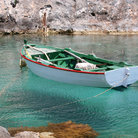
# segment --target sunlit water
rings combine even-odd
[[[6,36],[0,38],[0,126],[9,127],[32,126],[46,126],[50,122],[57,123],[66,121],[71,120],[77,123],[89,124],[95,130],[100,133],[99,138],[138,138],[138,82],[134,86],[126,89],[113,89],[106,93],[95,98],[92,96],[94,96],[106,90],[108,88],[99,88],[79,86],[75,85],[65,84],[44,79],[37,76],[32,73],[27,67],[20,69],[19,64],[20,55],[19,53],[25,39],[32,43],[43,44],[59,47],[70,47],[75,50],[85,53],[94,53],[101,58],[110,59],[117,61],[125,61],[129,63],[138,65],[138,36],[114,36],[90,35],[82,36],[84,35],[76,36],[65,36],[63,35],[47,36],[48,37],[33,35]],[[78,100],[78,102],[73,103],[73,102]],[[87,99],[88,97],[92,98]],[[66,104],[71,103],[73,104]]]

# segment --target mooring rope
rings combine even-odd
[[[19,76],[18,72],[17,75],[12,79],[10,81],[7,85],[0,90],[0,95],[1,97],[3,93],[4,94],[8,88],[12,86],[14,82],[18,79],[18,74]]]
[[[91,97],[87,97],[86,99],[82,99],[71,102],[60,105],[53,106],[49,108],[44,108],[47,109],[54,109],[58,107],[61,107],[67,105],[76,103],[81,101],[85,101],[89,99],[97,97],[103,94],[116,87],[118,84],[123,82],[128,78],[129,74],[125,74],[127,75],[123,78],[124,79],[120,81],[115,84],[115,85],[108,89],[103,92]]]
[[[101,93],[98,94],[92,97],[96,97],[103,94],[116,87],[118,84],[123,82],[128,78],[129,74],[125,74],[127,75],[123,78],[124,79],[116,83],[115,84],[115,85]]]
[[[34,113],[37,112],[41,112],[43,110],[50,110],[54,109],[68,105],[76,103],[81,101],[85,101],[90,99],[93,98],[97,97],[103,94],[116,87],[118,84],[123,82],[128,78],[129,74],[125,74],[127,75],[123,78],[124,79],[116,83],[117,84],[108,89],[103,92],[91,97],[86,97],[88,98],[78,100],[71,102],[63,104],[50,107],[42,109],[38,111],[34,111],[33,113]],[[33,112],[29,113],[27,114],[31,114]]]
[[[103,92],[100,93],[94,96],[88,97],[84,99],[77,100],[72,102],[64,103],[66,104],[57,105],[50,107],[41,109],[36,111],[25,113],[25,115],[29,114],[36,113],[40,112],[44,110],[49,110],[56,109],[60,107],[64,107],[64,106],[76,103],[81,101],[85,101],[90,99],[93,98],[97,97],[109,91],[117,86],[118,84],[123,82],[128,78],[129,74],[125,74],[127,75],[123,78],[124,79],[116,83],[117,84],[108,89]],[[12,83],[10,83],[2,89],[2,91],[0,91],[0,95],[3,90],[3,93],[7,88],[13,84],[13,81],[12,82]],[[17,80],[15,79],[14,79],[15,82]],[[14,116],[15,118],[18,116]]]

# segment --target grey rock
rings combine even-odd
[[[32,0],[0,0],[0,32],[13,33],[36,32],[44,27],[48,27],[50,31],[53,30],[59,32],[68,32],[72,33],[76,31],[109,31],[123,32],[121,31],[128,32],[138,32],[138,1],[136,0],[94,0],[96,1],[90,0],[38,0],[40,1]]]
[[[10,135],[6,128],[0,126],[0,138],[10,138]]]
[[[25,131],[23,132],[18,133],[13,137],[16,138],[39,138],[39,133],[29,131]]]

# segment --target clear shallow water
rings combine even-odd
[[[20,57],[19,53],[23,43],[23,40],[26,39],[30,42],[39,44],[45,44],[54,46],[59,47],[70,47],[75,50],[86,53],[90,53],[94,52],[97,56],[118,61],[125,61],[129,63],[138,65],[138,36],[106,36],[94,35],[82,36],[84,35],[76,36],[68,36],[60,35],[44,37],[43,36],[29,35],[23,36],[6,36],[0,38],[0,125],[6,127],[31,126],[40,126],[47,125],[48,122],[52,122],[54,123],[66,121],[71,120],[77,123],[81,123],[88,124],[93,127],[96,131],[100,133],[100,138],[108,138],[106,137],[115,138],[134,138],[138,137],[138,82],[134,87],[130,87],[127,89],[114,89],[98,97],[80,101],[73,104],[63,106],[55,107],[55,106],[73,102],[77,100],[86,99],[89,97],[92,97],[106,90],[106,88],[100,88],[88,87],[65,84],[44,79],[39,77],[35,75],[26,67],[21,70],[19,66],[19,61]]]

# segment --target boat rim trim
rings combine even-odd
[[[104,72],[90,72],[84,71],[74,70],[62,68],[49,65],[46,65],[39,62],[34,61],[30,59],[23,55],[22,55],[21,51],[20,54],[23,58],[32,62],[43,66],[52,68],[61,70],[75,72],[79,73],[92,74],[99,74],[103,75],[106,73]]]

